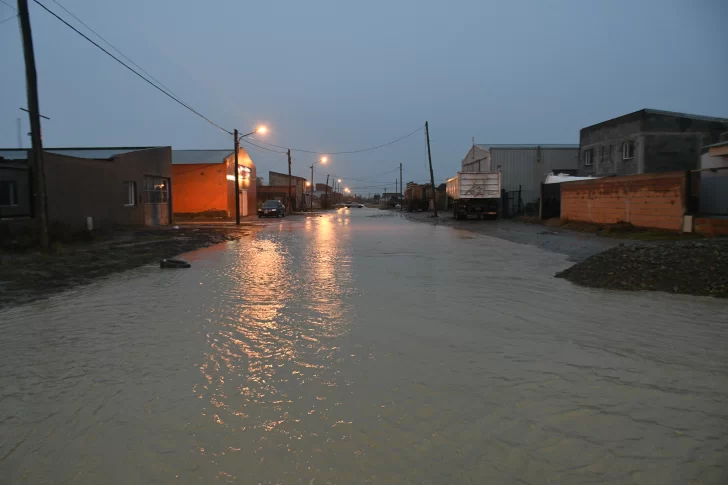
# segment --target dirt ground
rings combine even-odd
[[[230,224],[198,224],[149,229],[120,231],[105,235],[91,241],[65,245],[54,245],[54,254],[48,255],[35,251],[23,252],[0,252],[0,307],[23,303],[46,297],[76,285],[85,284],[103,276],[152,263],[184,253],[223,242],[239,239],[256,230],[259,225],[247,222],[245,225],[237,226]]]

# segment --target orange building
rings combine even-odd
[[[226,218],[235,218],[234,150],[172,150],[172,177],[174,188],[172,199],[172,209],[174,214],[183,216],[209,212],[225,211]],[[241,147],[238,155],[240,202],[240,212],[243,217],[256,215],[256,168],[246,151]]]

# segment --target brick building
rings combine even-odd
[[[175,187],[175,196],[172,204],[174,213],[186,215],[219,212],[230,218],[235,217],[234,150],[172,150],[172,170]],[[240,214],[244,217],[254,215],[257,203],[256,190],[257,182],[256,167],[245,150],[241,147],[238,155],[240,202]]]
[[[695,169],[699,168],[701,154],[704,148],[719,141],[720,134],[728,130],[728,119],[647,109],[644,109],[580,129],[580,148],[579,175],[626,175]]]

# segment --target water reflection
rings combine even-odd
[[[353,292],[349,261],[351,257],[344,225],[328,217],[305,219],[304,228],[313,236],[303,239],[294,232],[267,230],[254,240],[241,242],[228,261],[210,283],[218,292],[204,321],[209,348],[199,368],[204,380],[192,388],[196,396],[210,403],[201,410],[202,417],[239,435],[237,451],[260,453],[274,451],[298,454],[290,443],[304,439],[318,441],[322,447],[331,438],[312,429],[320,429],[320,421],[330,421],[334,427],[350,422],[335,408],[337,400],[329,397],[339,384],[333,364],[341,358],[335,339],[348,331],[351,315],[348,296]],[[201,455],[212,456],[218,461],[236,451],[217,443],[200,440],[197,449]],[[265,475],[266,464],[261,463],[260,469],[249,471],[251,477]]]
[[[245,484],[400,483],[557,483],[724,484],[728,442],[728,331],[728,307],[723,301],[657,294],[630,294],[578,288],[551,276],[568,264],[558,255],[488,237],[465,237],[447,228],[409,223],[385,212],[360,210],[318,218],[278,221],[249,238],[192,254],[193,268],[179,273],[146,267],[36,304],[0,312],[0,483],[42,484],[210,483],[215,481]]]

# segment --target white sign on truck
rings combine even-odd
[[[501,181],[500,172],[458,172],[457,176],[447,180],[446,185],[447,195],[455,200],[464,199],[501,198]]]

